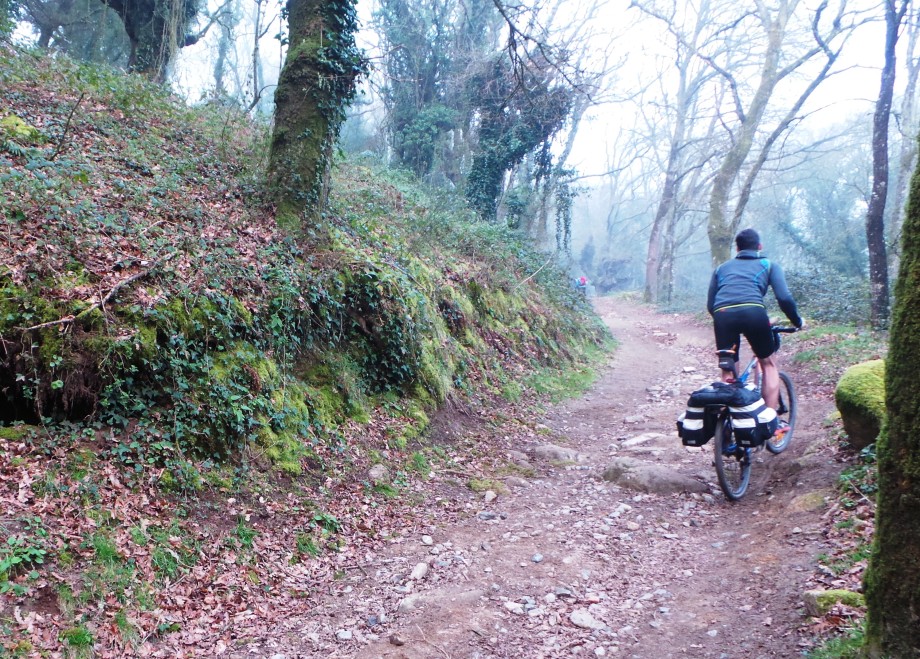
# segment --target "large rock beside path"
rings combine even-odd
[[[706,484],[664,466],[650,463],[632,457],[620,457],[614,459],[601,475],[603,479],[626,488],[646,493],[665,494],[681,492],[696,492],[701,493],[708,492],[709,488]]]
[[[851,366],[842,375],[835,390],[835,401],[842,418],[844,428],[847,433],[850,446],[855,450],[860,450],[874,443],[885,421],[886,414],[885,401],[885,360],[873,360]]]
[[[546,444],[534,447],[530,450],[534,456],[540,459],[562,462],[581,462],[587,458],[573,449],[558,446],[551,444]]]

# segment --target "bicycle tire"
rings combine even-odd
[[[741,448],[733,441],[733,433],[729,416],[727,410],[720,415],[716,428],[713,442],[714,454],[714,464],[720,487],[729,500],[736,501],[743,497],[747,490],[750,480],[751,468],[750,449]],[[735,446],[727,453],[723,452],[724,446]]]
[[[780,372],[779,408],[777,412],[779,419],[784,420],[788,423],[789,427],[787,431],[779,441],[775,441],[772,437],[766,441],[766,447],[769,452],[773,454],[778,454],[784,451],[789,446],[794,432],[796,419],[797,407],[797,402],[794,387],[790,377],[785,372]]]

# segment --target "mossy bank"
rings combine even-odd
[[[330,211],[322,222],[295,234],[278,229],[260,194],[264,132],[235,111],[209,106],[190,109],[143,81],[85,65],[4,54],[0,65],[5,111],[0,167],[3,200],[0,281],[2,423],[42,426],[45,433],[61,423],[104,425],[139,453],[156,444],[155,456],[137,456],[139,465],[158,464],[173,452],[224,460],[254,446],[273,464],[293,476],[306,470],[317,444],[337,441],[339,425],[370,419],[370,411],[399,400],[411,434],[425,426],[427,415],[451,396],[516,390],[516,383],[534,369],[576,364],[606,341],[605,332],[586,304],[566,286],[566,278],[508,229],[476,222],[456,198],[435,199],[408,179],[354,162],[338,167]]]

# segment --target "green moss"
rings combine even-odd
[[[70,352],[67,348],[61,334],[57,332],[42,332],[38,352],[40,363],[47,366],[52,363],[61,363],[65,356],[70,357]]]
[[[366,393],[367,384],[362,377],[361,369],[346,352],[324,352],[316,355],[313,363],[301,362],[295,369],[295,373],[300,380],[309,384],[313,387],[326,390],[324,396],[327,408],[332,410],[330,417],[339,420],[346,418],[367,422],[370,418],[371,402]]]
[[[419,369],[419,379],[434,399],[435,403],[439,404],[445,400],[451,391],[453,383],[453,375],[456,370],[448,352],[443,349],[439,349],[442,344],[434,339],[426,339],[421,342],[421,349]],[[446,342],[446,336],[442,339]]]
[[[89,309],[83,301],[78,301],[72,305],[76,316],[76,321],[85,331],[96,330],[100,330],[106,327],[106,319],[102,310],[97,307]]]
[[[331,385],[327,385],[320,387],[305,387],[305,396],[315,424],[319,424],[324,429],[330,429],[338,424],[344,417],[345,402],[341,394]]]
[[[46,142],[39,130],[15,115],[10,115],[0,120],[0,132],[6,137],[23,143],[39,145]]]
[[[177,493],[182,493],[197,492],[203,489],[204,485],[204,480],[196,465],[186,460],[180,460],[170,463],[167,469],[160,475],[159,486],[166,491]]]
[[[502,397],[510,402],[516,402],[520,400],[523,393],[523,387],[516,381],[510,380],[502,383],[500,390]]]
[[[467,487],[474,492],[481,493],[491,490],[499,494],[507,493],[507,489],[501,481],[490,479],[474,479],[476,478],[468,480]]]
[[[177,330],[189,337],[200,336],[210,327],[215,324],[215,319],[218,314],[218,308],[211,300],[205,297],[199,297],[192,299],[188,299],[181,297],[175,297],[168,302],[163,310],[157,315],[165,329]]]
[[[236,298],[232,297],[229,300],[229,305],[235,317],[239,319],[244,325],[252,325],[254,318],[252,313],[245,306],[241,301]]]
[[[141,325],[136,328],[135,333],[131,340],[134,349],[137,356],[143,359],[152,360],[156,355],[158,348],[156,327],[149,325]]]
[[[865,606],[865,601],[864,596],[860,593],[842,589],[834,589],[830,590],[818,590],[806,591],[803,597],[809,614],[813,616],[822,616],[833,606],[839,603],[848,606],[861,608]]]
[[[862,448],[874,442],[884,423],[885,417],[885,360],[874,360],[852,366],[843,373],[835,391],[835,402],[842,416],[844,427],[854,448]]]
[[[69,314],[66,306],[59,306],[43,297],[41,293],[41,287],[37,286],[33,290],[14,285],[10,278],[2,278],[0,289],[0,330],[12,330],[18,327],[25,327],[58,320]]]
[[[232,474],[228,473],[222,468],[214,468],[206,470],[201,474],[205,482],[212,487],[223,490],[228,490],[232,488],[233,484]]]
[[[18,425],[6,427],[0,426],[0,440],[3,440],[16,442],[24,440],[28,438],[38,431],[38,427],[30,425]]]
[[[307,456],[308,452],[302,441],[288,432],[275,432],[266,419],[262,418],[260,426],[256,434],[256,442],[263,450],[265,455],[273,465],[283,472],[292,475],[298,475],[302,473],[302,459]]]

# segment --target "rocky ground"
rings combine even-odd
[[[642,658],[693,657],[709,658],[790,657],[801,653],[802,593],[825,541],[822,533],[825,502],[839,471],[822,424],[834,406],[825,390],[807,386],[806,375],[784,366],[799,382],[799,423],[790,450],[778,456],[758,452],[748,494],[740,503],[728,503],[717,486],[709,448],[685,449],[676,437],[674,422],[690,392],[716,378],[710,326],[684,315],[663,315],[623,299],[601,298],[595,305],[620,344],[595,386],[584,396],[549,408],[541,420],[491,430],[509,467],[488,491],[476,493],[446,486],[415,502],[416,522],[386,545],[339,571],[337,581],[313,592],[315,606],[310,616],[279,619],[271,637],[254,642],[234,656],[299,657],[511,657],[616,656]],[[456,420],[438,424],[439,442],[464,433],[459,413]],[[437,474],[433,480],[465,479],[471,475],[458,466],[455,474]]]

